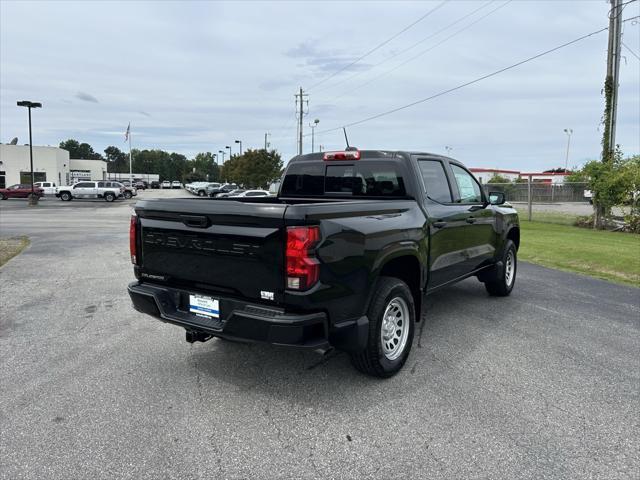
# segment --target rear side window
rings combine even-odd
[[[426,189],[428,198],[441,203],[452,203],[452,195],[443,164],[437,160],[419,160],[419,165]]]
[[[327,165],[326,169],[325,188],[326,193],[336,193],[357,196],[372,196],[376,197],[393,196],[406,196],[404,181],[402,174],[398,172],[394,164],[386,162],[373,162],[369,163],[358,163],[351,165]]]
[[[292,165],[287,172],[282,186],[281,195],[317,196],[322,195],[382,197],[406,197],[405,179],[397,164],[390,162],[375,161],[373,162],[359,162],[351,164],[335,163],[302,163]]]
[[[281,193],[282,195],[313,196],[323,195],[324,191],[324,173],[325,165],[317,163],[297,163],[288,168],[287,172],[284,179]]]

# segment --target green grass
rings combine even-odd
[[[640,287],[640,235],[620,232],[596,231],[584,228],[549,223],[521,221],[521,244],[518,257],[522,260],[557,269],[589,275],[598,278],[632,286]]]
[[[534,211],[532,214],[532,221],[537,222],[550,223],[554,224],[569,225],[574,226],[579,216],[574,214],[570,214],[541,211]],[[521,219],[526,219],[528,214],[526,209],[518,209],[518,212]]]
[[[29,245],[29,241],[27,237],[23,236],[17,237],[0,237],[0,266],[4,265],[7,262],[12,258],[17,255],[25,248]]]

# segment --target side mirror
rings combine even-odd
[[[505,194],[502,192],[489,192],[489,203],[492,205],[501,205],[505,203]]]

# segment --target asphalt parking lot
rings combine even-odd
[[[232,478],[373,478],[638,479],[640,472],[640,290],[522,263],[513,295],[507,298],[489,298],[480,283],[471,279],[428,298],[409,361],[402,373],[388,380],[371,379],[355,372],[344,353],[322,358],[314,354],[216,340],[188,345],[182,330],[133,311],[125,287],[133,279],[128,250],[128,220],[134,201],[63,202],[48,198],[36,209],[19,200],[0,202],[0,235],[28,234],[32,246],[0,269],[0,478],[132,478]],[[140,196],[177,196],[189,194],[179,190],[142,192]]]

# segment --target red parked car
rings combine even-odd
[[[5,200],[9,198],[28,198],[32,191],[32,186],[29,184],[17,184],[11,186],[7,188],[0,189],[0,200]],[[44,195],[44,188],[35,187],[34,192],[36,196],[41,197]]]

